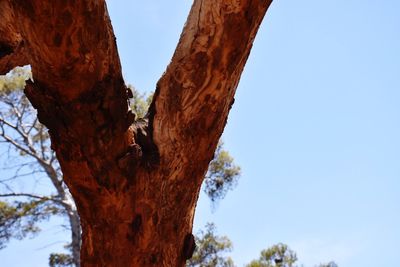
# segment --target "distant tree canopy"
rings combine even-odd
[[[232,250],[232,244],[230,240],[225,236],[216,236],[216,228],[214,224],[210,223],[206,225],[205,230],[200,232],[196,237],[196,248],[194,253],[191,259],[187,263],[187,267],[235,267],[231,258],[224,255],[228,252]]]
[[[196,244],[197,246],[192,258],[187,263],[187,267],[235,267],[233,260],[227,254],[232,251],[233,245],[227,236],[218,236],[216,233],[216,229],[215,225],[211,223],[206,225],[205,230],[199,232],[196,238]],[[246,267],[306,267],[301,264],[297,264],[298,259],[296,253],[290,249],[288,245],[282,243],[278,243],[266,249],[261,251],[259,258],[250,262]],[[339,267],[335,262],[331,261],[332,262],[316,265],[313,267]]]
[[[25,66],[23,67],[17,67],[15,68],[5,75],[0,75],[0,93],[3,94],[8,94],[16,91],[21,90],[25,87],[27,79],[33,81],[32,74],[29,66]]]
[[[303,265],[296,265],[298,259],[296,253],[292,250],[285,244],[279,243],[266,249],[261,251],[259,259],[253,261],[246,265],[246,267],[303,267]],[[330,262],[327,264],[320,264],[315,267],[339,267],[335,262]]]
[[[287,245],[280,243],[260,252],[261,254],[258,260],[254,260],[249,264],[245,267],[293,267],[295,262],[297,261],[297,257],[295,252],[290,249]]]
[[[39,200],[26,201],[15,201],[11,203],[0,201],[0,249],[4,248],[7,241],[11,238],[21,239],[29,235],[33,236],[41,229],[36,225],[41,221],[47,219],[51,216],[59,214],[63,212],[58,205],[48,205],[45,200]]]

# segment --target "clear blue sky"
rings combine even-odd
[[[229,236],[234,245],[232,256],[238,267],[259,256],[259,251],[277,242],[284,242],[298,253],[299,261],[307,267],[334,259],[341,267],[399,266],[400,218],[400,2],[395,0],[329,0],[283,1],[276,0],[268,11],[243,74],[223,138],[228,149],[242,169],[242,176],[236,189],[228,194],[213,214],[207,197],[202,196],[196,213],[195,232],[211,221],[216,223],[219,234]],[[143,91],[151,91],[169,62],[192,1],[133,1],[109,0],[109,10],[116,34],[126,82]],[[0,251],[0,266],[20,266],[35,267],[46,266],[48,253],[57,250],[57,245],[39,249],[65,238],[66,233],[59,232],[56,220],[45,226],[44,235],[31,241],[14,241],[7,249]]]

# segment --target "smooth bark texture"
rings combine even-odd
[[[96,0],[74,1],[22,1],[0,0],[0,73],[5,73],[16,65],[31,64],[34,80],[25,90],[34,107],[38,109],[39,118],[49,129],[53,148],[56,152],[67,183],[78,207],[83,233],[81,256],[82,266],[183,266],[193,251],[192,225],[195,207],[202,181],[226,122],[229,110],[234,100],[234,94],[258,28],[271,0],[195,0],[172,61],[158,83],[153,101],[146,119],[136,120],[128,109],[126,88],[124,84],[114,36],[104,1]]]

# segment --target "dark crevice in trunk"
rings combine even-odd
[[[3,43],[0,42],[0,58],[2,58],[8,55],[13,53],[14,50],[13,47],[7,44]]]
[[[135,141],[140,147],[142,152],[141,163],[144,167],[148,169],[159,165],[160,161],[160,158],[157,146],[156,145],[153,140],[152,132],[152,128],[149,123],[149,119],[145,118],[146,119],[140,119],[136,121],[133,125],[133,129]]]

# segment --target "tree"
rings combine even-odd
[[[259,260],[254,260],[246,267],[293,267],[295,262],[297,261],[297,257],[295,252],[290,249],[287,245],[280,243],[262,251]]]
[[[123,81],[114,35],[104,2],[89,0],[76,2],[70,1],[22,1],[0,0],[0,75],[14,67],[30,64],[35,82],[28,82],[25,93],[38,112],[39,121],[48,127],[52,145],[62,169],[64,181],[73,196],[81,219],[82,233],[81,266],[183,266],[192,255],[194,238],[191,233],[195,205],[208,164],[212,158],[225,124],[238,82],[259,26],[271,1],[224,1],[198,0],[194,2],[180,40],[170,64],[158,83],[150,108],[144,119],[137,119],[128,109],[128,93]]]
[[[225,236],[220,237],[216,235],[216,228],[214,224],[210,223],[205,226],[205,232],[201,231],[196,237],[196,248],[194,252],[193,256],[187,263],[187,267],[233,267],[234,265],[232,259],[223,255],[223,254],[232,250],[232,244],[230,240]]]
[[[245,266],[247,267],[296,267],[299,265],[295,265],[298,259],[296,253],[285,244],[279,243],[272,246],[267,249],[261,251],[259,259],[254,260],[250,263]],[[339,267],[335,262],[332,261],[327,264],[321,264],[315,267]]]
[[[50,254],[50,263],[65,263],[69,266],[71,261],[75,266],[79,266],[81,231],[78,212],[71,195],[63,181],[62,173],[54,152],[50,149],[50,142],[46,127],[37,120],[36,112],[24,94],[22,90],[25,85],[25,80],[31,79],[30,68],[17,68],[5,76],[0,76],[0,141],[9,146],[8,159],[14,157],[12,151],[16,152],[19,161],[12,166],[8,166],[9,169],[15,169],[15,175],[0,180],[6,190],[1,190],[0,198],[7,197],[14,200],[13,202],[0,201],[0,217],[4,222],[0,224],[0,245],[4,246],[11,237],[21,238],[39,231],[38,223],[55,215],[67,216],[68,220],[68,227],[71,232],[71,243],[67,245],[71,251],[71,255],[65,254]],[[32,192],[16,192],[12,183],[17,178],[30,178],[33,173],[42,173],[47,177],[54,189],[52,195],[39,195]]]
[[[34,158],[35,165],[28,167],[39,166],[56,188],[54,181],[62,182],[61,176],[56,180],[44,169],[42,163],[51,158],[53,165],[47,168],[53,168],[55,172],[59,173],[59,168],[55,157],[50,148],[50,144],[44,126],[37,121],[36,114],[21,90],[25,85],[25,80],[32,78],[27,68],[16,68],[8,76],[0,76],[0,98],[2,105],[0,109],[0,125],[1,131],[0,138],[18,152],[18,161],[21,162],[21,156]],[[0,197],[29,197],[27,201],[16,201],[10,205],[9,203],[0,201],[0,249],[10,237],[22,238],[29,234],[33,234],[39,231],[38,223],[42,220],[54,215],[67,215],[69,209],[74,209],[73,200],[69,199],[62,200],[64,195],[69,196],[68,189],[64,186],[55,191],[63,193],[57,195],[39,196],[32,193],[14,193],[11,188],[11,184],[2,182],[12,191],[7,194],[0,194]],[[195,236],[196,246],[193,256],[187,263],[187,267],[220,267],[234,266],[233,260],[224,254],[232,250],[232,242],[225,236],[217,236],[215,224],[206,224],[205,231],[201,231]],[[217,148],[213,159],[210,163],[204,182],[204,191],[210,198],[212,203],[223,198],[228,190],[233,188],[240,173],[240,168],[234,164],[231,156],[223,148],[221,141]],[[248,267],[290,267],[298,260],[296,254],[286,245],[280,243],[262,251],[259,259],[251,262]],[[143,118],[151,102],[152,94],[147,96],[136,91],[133,87],[129,87],[132,91],[132,98],[130,104],[132,110],[138,118]],[[76,257],[72,254],[51,253],[49,263],[50,267],[80,265]],[[73,246],[79,244],[75,250],[79,252],[80,230],[75,234],[71,231],[73,241],[69,245],[74,252]],[[330,262],[317,267],[337,267],[336,263]],[[20,171],[25,165],[21,163],[17,166]],[[16,174],[13,179],[22,175]],[[75,226],[70,224],[71,229]]]
[[[6,202],[0,201],[0,250],[11,237],[20,239],[30,234],[36,233],[41,229],[37,226],[40,221],[54,215],[68,216],[69,226],[71,233],[71,243],[65,246],[71,249],[72,254],[58,253],[51,253],[49,260],[49,266],[79,266],[79,254],[81,238],[79,219],[74,202],[62,180],[62,175],[56,158],[50,147],[46,127],[37,121],[36,113],[21,90],[25,85],[25,80],[32,79],[29,67],[15,69],[5,76],[0,76],[0,99],[2,104],[0,108],[0,140],[12,148],[16,150],[19,164],[15,166],[17,172],[13,177],[0,180],[6,188],[7,193],[0,195],[0,197],[16,198],[21,196],[28,199],[24,201],[15,201],[11,204]],[[228,190],[233,188],[240,173],[240,168],[233,163],[233,159],[220,143],[212,160],[206,175],[204,191],[210,196],[212,203],[223,198]],[[23,193],[15,193],[11,183],[14,179],[31,174],[31,172],[20,174],[21,169],[27,166],[21,162],[21,156],[33,159],[28,165],[29,169],[35,169],[35,172],[43,172],[49,179],[55,190],[53,195],[40,196],[31,192]],[[132,110],[138,118],[143,118],[151,101],[152,95],[146,96],[137,92],[134,88],[130,87],[133,96],[130,102]]]

